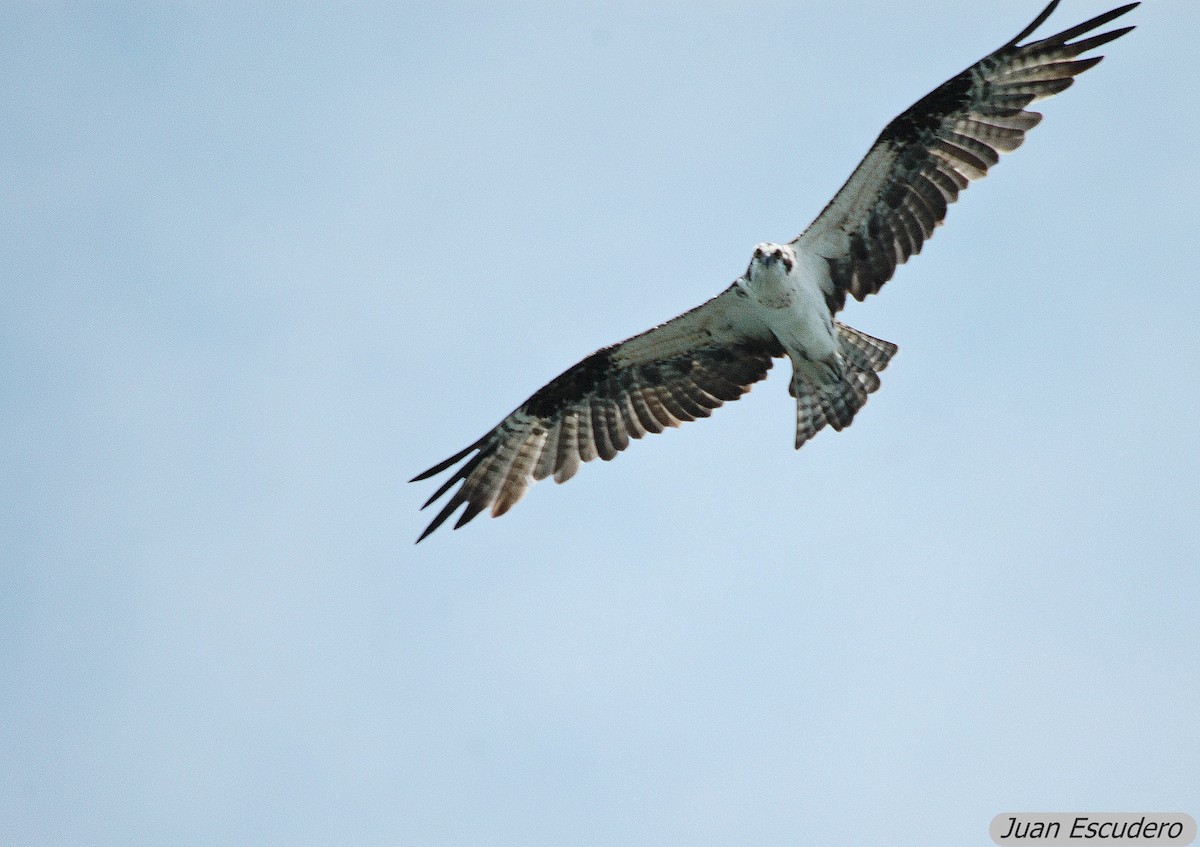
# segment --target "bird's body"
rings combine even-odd
[[[1132,10],[1138,3],[1120,7],[1048,38],[1020,45],[1059,4],[1054,0],[1031,25],[1004,46],[944,83],[889,123],[851,177],[808,228],[788,244],[759,243],[745,272],[720,294],[669,322],[592,354],[544,386],[481,439],[413,480],[425,479],[467,459],[424,505],[428,505],[462,483],[417,541],[439,527],[460,505],[467,504],[454,528],[462,526],[488,507],[496,517],[515,505],[531,483],[549,476],[562,483],[592,458],[611,459],[635,439],[696,418],[741,395],[766,375],[774,358],[787,356],[793,366],[789,391],[796,400],[796,448],[827,425],[837,430],[847,427],[880,383],[879,375],[896,352],[896,346],[849,327],[834,318],[850,296],[859,300],[878,291],[933,233],[960,192],[1021,142],[1042,116],[1024,109],[1030,102],[1061,92],[1102,57],[1077,57],[1130,31],[1132,26],[1072,40]]]
[[[831,313],[823,291],[832,288],[827,264],[824,259],[798,250],[789,245],[759,244],[746,273],[733,284],[754,303],[761,318],[792,360],[826,361],[837,355],[839,347]]]
[[[868,395],[879,387],[878,371],[883,369],[896,350],[895,345],[867,336],[834,321],[828,299],[833,287],[828,261],[794,245],[758,244],[745,275],[734,283],[734,292],[750,301],[754,314],[790,360],[793,369],[789,392],[797,401],[796,449],[814,435],[826,422],[838,431],[848,426]],[[858,356],[868,338],[883,357],[866,363]]]

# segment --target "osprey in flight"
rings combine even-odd
[[[879,290],[932,235],[961,191],[999,161],[999,153],[1015,150],[1043,116],[1024,107],[1069,88],[1077,75],[1099,63],[1102,56],[1078,57],[1131,31],[1131,26],[1079,38],[1132,10],[1138,3],[1122,6],[1048,38],[1020,44],[1048,18],[1060,0],[1053,0],[1027,28],[1006,44],[932,91],[889,123],[841,189],[806,230],[787,244],[759,243],[744,274],[716,297],[668,322],[592,354],[542,387],[477,442],[414,478],[422,481],[466,460],[424,504],[428,506],[461,483],[418,539],[423,540],[465,503],[456,530],[488,508],[498,517],[518,502],[530,484],[552,475],[559,484],[571,478],[585,461],[612,459],[634,439],[705,416],[725,402],[739,398],[767,374],[774,358],[787,356],[793,367],[789,391],[796,401],[796,449],[827,425],[841,431],[880,385],[879,377],[898,347],[834,320],[849,295],[860,301]]]

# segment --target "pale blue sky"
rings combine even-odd
[[[1195,271],[1200,14],[1193,3],[1151,0],[1129,17],[1139,27],[1066,94],[1038,106],[1048,119],[951,211],[947,225],[877,298],[847,309],[846,321],[901,347],[855,426],[794,451],[786,368],[711,419],[636,444],[612,464],[587,466],[566,487],[541,483],[507,516],[411,544],[429,517],[416,509],[434,488],[404,481],[478,437],[538,386],[584,355],[698,304],[743,271],[755,242],[788,239],[812,219],[894,113],[1016,33],[1041,4],[929,1],[894,3],[8,5],[0,13],[0,216],[0,467],[10,490],[0,506],[0,841],[9,844],[615,845],[986,844],[989,819],[1002,810],[1200,811],[1198,384],[1200,291]],[[1109,3],[1065,0],[1046,33],[1107,10]]]

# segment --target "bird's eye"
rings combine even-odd
[[[764,254],[762,248],[756,248],[753,255],[755,259],[761,259]]]

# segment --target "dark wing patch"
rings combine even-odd
[[[1131,26],[1071,41],[1131,11],[1138,3],[1122,6],[1053,36],[1024,45],[1018,44],[1046,20],[1059,1],[1054,0],[1029,27],[1007,44],[932,91],[888,124],[864,159],[823,212],[794,242],[801,248],[828,258],[833,288],[826,291],[827,302],[834,313],[844,307],[847,293],[860,301],[879,290],[894,274],[897,267],[918,252],[947,214],[947,207],[971,181],[982,177],[999,161],[1000,153],[1015,150],[1043,116],[1024,107],[1035,101],[1059,93],[1073,83],[1074,77],[1097,64],[1102,57],[1076,58],[1131,31]]]
[[[415,482],[438,474],[467,459],[422,506],[427,507],[459,485],[417,541],[440,527],[461,505],[467,504],[453,528],[459,528],[490,507],[493,516],[501,515],[519,501],[531,483],[551,476],[560,484],[575,475],[581,464],[599,458],[607,462],[629,446],[630,440],[712,414],[711,410],[740,397],[767,374],[773,358],[784,354],[777,340],[751,318],[744,301],[733,287],[704,305],[643,334],[594,353],[549,382],[476,443],[414,478]]]

